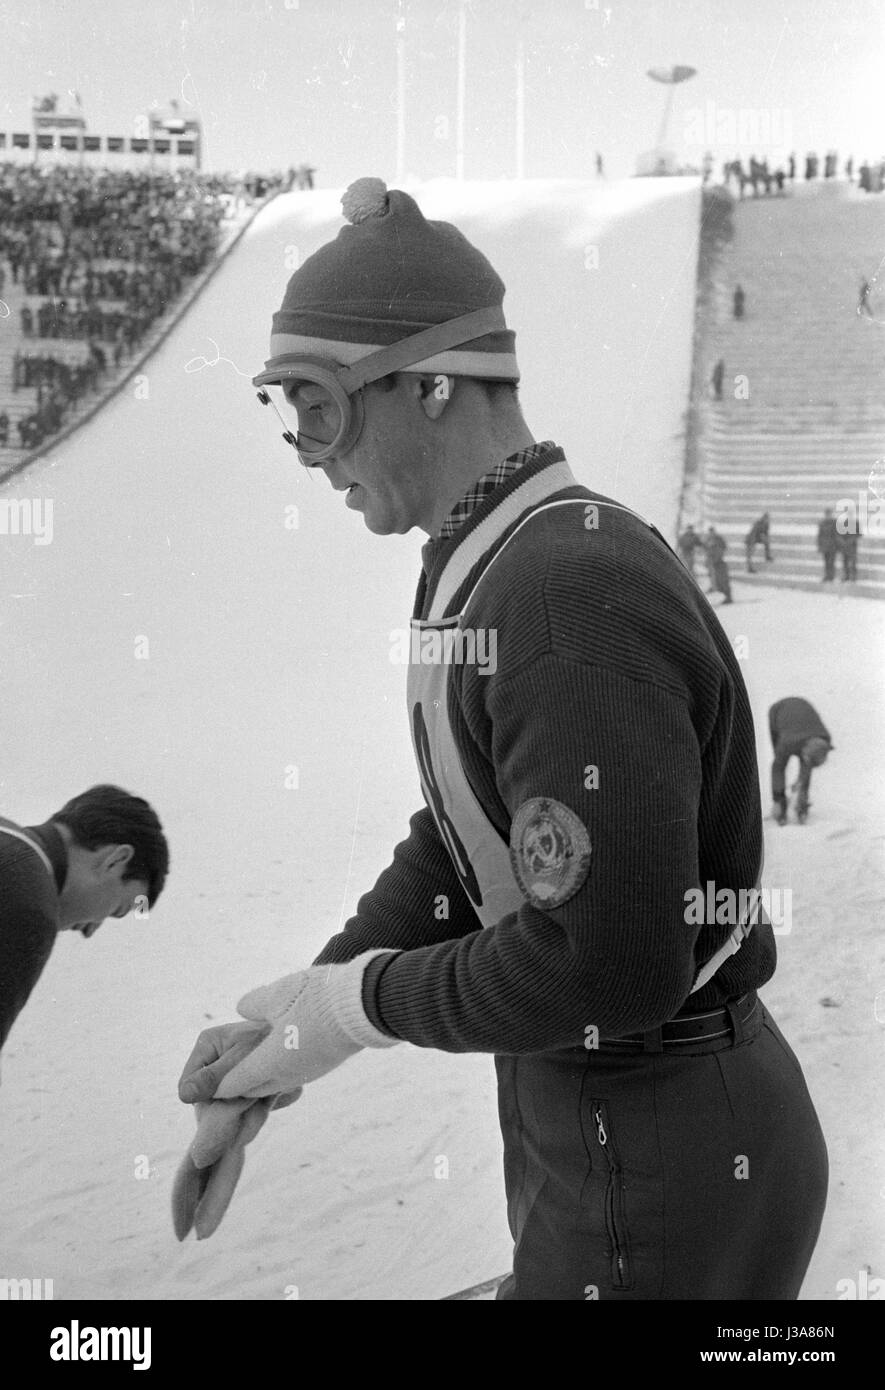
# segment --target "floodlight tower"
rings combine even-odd
[[[647,76],[654,81],[666,85],[668,90],[662,119],[655,150],[657,172],[666,172],[667,153],[666,146],[666,135],[672,108],[675,87],[695,76],[697,70],[692,67],[681,65],[676,65],[665,68],[654,68],[647,71]]]

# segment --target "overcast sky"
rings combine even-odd
[[[28,130],[32,94],[80,92],[89,130],[101,134],[134,135],[137,116],[174,96],[204,122],[206,168],[277,168],[307,160],[317,166],[320,186],[338,186],[369,172],[392,180],[396,166],[397,20],[402,20],[406,78],[404,174],[418,179],[455,174],[457,0],[137,0],[5,0],[0,13],[0,130]],[[609,174],[631,174],[638,153],[653,146],[663,106],[663,91],[645,76],[647,68],[677,63],[694,66],[699,74],[677,91],[668,143],[696,162],[710,146],[719,162],[735,153],[826,150],[878,159],[885,151],[885,0],[566,0],[468,0],[466,28],[465,177],[511,178],[516,172],[516,53],[520,37],[525,50],[525,175],[577,178],[591,173],[594,151],[602,151]]]

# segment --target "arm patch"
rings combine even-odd
[[[510,839],[510,857],[515,877],[523,893],[532,905],[541,910],[558,907],[575,895],[588,877],[590,868],[591,846],[586,826],[566,804],[549,798],[535,797],[523,802],[512,821]]]

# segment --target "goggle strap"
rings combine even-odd
[[[492,332],[504,330],[506,326],[501,306],[488,306],[460,317],[442,322],[369,355],[335,373],[348,395],[365,385],[452,347],[459,346]]]

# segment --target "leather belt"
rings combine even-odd
[[[615,1038],[599,1038],[599,1046],[641,1050],[655,1049],[660,1045],[666,1047],[683,1045],[728,1036],[733,1030],[730,1009],[741,1023],[746,1023],[754,1014],[759,1002],[755,990],[731,1002],[729,1006],[702,1013],[683,1015],[665,1022],[659,1030]]]

